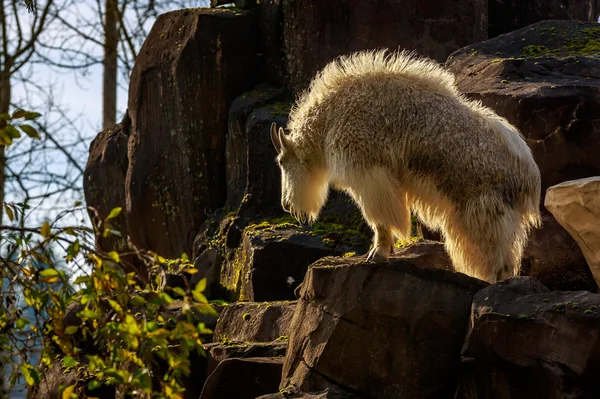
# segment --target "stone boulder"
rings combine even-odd
[[[234,358],[284,358],[287,347],[287,337],[286,340],[282,339],[270,342],[252,342],[232,343],[230,342],[205,344],[205,348],[207,353],[207,361],[206,372],[208,376],[215,370],[219,363],[227,359]]]
[[[323,244],[322,240],[313,232],[290,223],[271,224],[267,222],[250,225],[244,231],[241,246],[237,251],[233,260],[224,264],[221,271],[221,283],[228,292],[231,299],[237,299],[253,301],[266,301],[289,300],[295,299],[294,290],[302,281],[310,264],[323,257],[333,254],[333,250]]]
[[[284,389],[277,393],[264,395],[255,399],[360,399],[365,397],[360,395],[354,394],[339,388],[327,388],[323,390],[312,392],[304,392],[293,387],[288,389]]]
[[[524,252],[520,275],[534,277],[552,290],[576,291],[581,290],[597,292],[598,288],[582,252],[577,243],[571,236],[556,220],[548,211],[542,209],[542,228],[533,230],[530,234],[528,244]]]
[[[587,261],[596,282],[600,285],[600,176],[590,178],[564,182],[549,188],[546,195],[545,206],[552,213],[556,219],[571,235],[579,245]]]
[[[310,80],[319,70],[336,57],[359,50],[370,50],[376,48],[387,48],[395,50],[399,48],[413,49],[424,55],[443,61],[452,52],[467,44],[487,39],[487,0],[439,0],[427,2],[412,0],[384,0],[372,2],[365,1],[305,0],[289,0],[283,2],[283,30],[285,63],[289,86],[295,94],[306,88]]]
[[[127,219],[131,241],[140,248],[153,250],[166,257],[179,257],[184,252],[191,254],[193,241],[209,211],[222,206],[226,197],[225,160],[228,110],[235,97],[253,87],[256,79],[258,38],[254,13],[235,9],[187,9],[167,13],[159,16],[139,53],[132,72],[129,91],[129,107],[132,124],[129,146],[129,166],[126,179],[127,207]]]
[[[408,258],[392,257],[389,262],[376,264],[356,258],[330,258],[320,260],[311,266],[300,289],[300,296],[290,327],[291,333],[283,371],[282,389],[291,386],[306,392],[312,392],[337,386],[367,397],[392,398],[453,397],[457,384],[461,350],[466,332],[472,297],[477,292],[489,284],[462,274],[436,269],[434,265],[417,266]]]
[[[282,362],[282,358],[275,358],[271,359],[263,358],[232,358],[222,361],[208,378],[200,395],[200,399],[252,399],[270,392],[277,391],[281,378]]]
[[[279,126],[285,126],[287,122],[287,115],[289,111],[289,103],[280,102],[284,99],[284,90],[261,85],[235,99],[229,111],[229,123],[226,147],[226,156],[227,198],[225,208],[230,209],[237,209],[243,206],[243,215],[251,215],[255,217],[281,212],[280,197],[280,173],[275,160],[277,155],[270,138],[270,128],[273,121]]]
[[[220,316],[214,331],[214,341],[230,343],[235,342],[269,342],[279,340],[287,340],[290,332],[289,327],[296,305],[296,301],[283,301],[279,302],[272,302],[254,303],[242,302],[230,304],[224,308]]]
[[[395,256],[409,259],[411,263],[421,267],[433,267],[444,270],[455,271],[452,262],[447,253],[442,242],[423,240],[411,244],[399,249],[395,249]]]
[[[591,398],[600,396],[600,318],[598,311],[600,296],[584,291],[573,292],[551,291],[537,280],[529,277],[516,277],[483,289],[474,296],[469,331],[464,344],[460,386],[457,397],[485,399],[492,398]]]
[[[448,58],[446,65],[456,76],[457,88],[470,98],[481,101],[520,129],[533,154],[541,173],[543,193],[549,187],[564,181],[600,175],[600,115],[597,111],[600,107],[600,60],[597,56],[600,42],[600,24],[571,21],[543,21],[492,39],[468,46],[454,53]],[[534,231],[524,254],[524,269],[539,270],[531,274],[541,278],[554,289],[587,289],[586,264],[574,241],[564,229],[548,219],[553,217],[546,214],[543,229]],[[563,271],[574,271],[576,281],[568,281]],[[575,248],[574,252],[566,254],[566,248]],[[551,271],[543,277],[546,272],[540,272],[540,267]]]
[[[119,207],[125,209],[126,203],[125,180],[129,163],[127,148],[130,130],[130,120],[127,114],[122,123],[99,133],[90,145],[89,155],[83,177],[83,185],[86,205],[95,209],[95,211],[88,210],[90,218],[102,233],[106,227],[101,223],[109,214],[112,209]],[[111,230],[118,230],[122,237],[111,235],[104,237],[100,234],[96,238],[96,245],[99,250],[107,252],[114,251],[121,251],[127,248],[127,238],[128,232],[124,211],[119,216],[110,220]]]
[[[574,0],[566,1],[544,0],[492,0],[488,2],[489,8],[489,37],[493,37],[513,31],[543,20],[569,20],[588,21],[597,22],[600,11],[600,1],[596,0]]]

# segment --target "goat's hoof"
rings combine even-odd
[[[367,257],[367,261],[378,262],[382,262],[386,261],[389,257],[390,253],[388,250],[387,252],[381,247],[373,247],[369,252]]]

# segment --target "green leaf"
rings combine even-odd
[[[20,109],[19,109],[15,111],[12,116],[12,119],[16,119],[24,117],[27,113],[27,111]]]
[[[174,287],[172,288],[173,292],[174,292],[182,297],[185,297],[186,293],[181,287]]]
[[[26,120],[31,120],[36,119],[41,116],[41,113],[35,112],[26,112],[25,117]]]
[[[12,143],[12,139],[8,133],[3,127],[1,130],[0,128],[0,145],[11,145]]]
[[[143,390],[147,393],[152,393],[152,381],[149,374],[148,369],[143,368],[133,372],[132,379],[136,386]]]
[[[82,201],[75,201],[74,206],[74,207],[78,207],[82,205]]]
[[[24,132],[31,138],[37,139],[39,140],[42,138],[41,137],[37,131],[36,129],[29,125],[25,124],[18,125],[20,126],[18,127]]]
[[[207,280],[208,279],[204,278],[199,281],[194,290],[194,291],[199,293],[203,292],[206,288],[207,284]]]
[[[155,321],[149,321],[146,325],[146,329],[148,332],[152,332],[158,329],[159,327],[158,323]]]
[[[6,213],[8,217],[11,222],[14,221],[14,214],[11,208],[6,204],[4,204],[4,208]]]
[[[16,322],[16,327],[18,330],[22,330],[26,325],[30,324],[30,321],[26,319],[22,318],[19,318]]]
[[[27,363],[24,363],[21,367],[21,372],[26,381],[28,385],[32,386],[34,385],[38,385],[40,381],[40,377],[38,372],[34,367]]]
[[[67,356],[63,357],[63,366],[68,368],[70,367],[74,367],[77,365],[77,361],[72,357],[70,356]]]
[[[60,276],[60,272],[57,270],[53,268],[49,268],[44,270],[43,270],[38,274],[43,277],[56,277]]]
[[[9,136],[13,139],[20,138],[21,136],[20,132],[12,125],[9,124],[4,127],[4,128]]]
[[[119,313],[123,312],[123,308],[122,307],[118,302],[109,299],[108,301],[110,306],[117,312]]]
[[[197,291],[193,291],[192,294],[195,301],[200,303],[207,304],[208,304],[208,300],[207,299],[202,293]]]
[[[43,237],[46,238],[50,237],[51,233],[51,230],[50,225],[48,221],[46,221],[42,226],[40,229],[40,232]]]
[[[82,318],[89,319],[96,319],[98,318],[98,314],[92,310],[88,309],[85,309],[77,313],[78,316]]]
[[[77,332],[79,328],[78,326],[69,326],[65,328],[65,334],[67,335],[71,335]]]
[[[73,284],[82,284],[91,281],[91,276],[81,276],[79,277],[73,281]]]
[[[92,380],[87,384],[87,388],[91,391],[95,390],[101,387],[101,383],[100,382],[96,380]]]
[[[106,219],[109,220],[117,217],[121,213],[122,209],[121,207],[117,207],[112,209]]]
[[[125,370],[117,370],[114,368],[110,368],[103,371],[103,373],[107,376],[112,377],[119,384],[124,384],[126,380],[124,376],[126,372]]]
[[[7,113],[0,113],[0,119],[7,121],[11,120],[11,118],[9,114]]]
[[[134,306],[140,306],[146,304],[146,300],[143,297],[139,296],[135,295],[137,296],[132,297],[130,303]]]

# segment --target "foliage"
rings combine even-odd
[[[203,354],[201,336],[212,333],[201,323],[196,323],[198,314],[216,314],[202,293],[206,286],[205,279],[192,288],[186,278],[186,287],[165,288],[166,273],[191,274],[197,272],[184,253],[180,259],[168,260],[156,254],[134,250],[127,253],[105,252],[94,249],[94,236],[120,234],[109,226],[111,219],[119,215],[120,209],[115,208],[102,223],[106,228],[103,232],[85,227],[57,227],[55,223],[46,222],[37,229],[21,227],[28,208],[22,204],[3,204],[13,225],[0,227],[0,262],[2,277],[2,300],[5,306],[0,306],[0,365],[10,366],[9,383],[14,384],[20,375],[32,387],[41,383],[40,370],[60,362],[64,372],[78,372],[77,384],[63,388],[62,398],[93,396],[93,390],[102,386],[112,386],[122,393],[140,397],[181,398],[183,389],[181,381],[190,371],[190,356],[195,352]],[[134,257],[145,265],[149,283],[142,286],[134,272],[126,273],[128,260]],[[175,296],[179,296],[182,317],[173,316],[171,307]],[[43,341],[40,365],[33,364],[33,350]],[[66,271],[78,271],[78,276],[71,275]]]
[[[32,138],[38,140],[42,138],[34,127],[27,123],[27,122],[38,118],[41,114],[34,112],[27,111],[20,109],[13,112],[12,116],[7,113],[0,113],[0,120],[4,120],[6,124],[0,128],[0,145],[10,146],[14,140],[20,138],[22,133],[23,133]]]

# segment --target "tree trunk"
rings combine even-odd
[[[104,59],[103,62],[103,129],[107,129],[113,126],[116,121],[117,95],[117,48],[119,39],[118,24],[118,0],[106,0],[105,29]]]
[[[11,91],[10,82],[10,74],[0,72],[0,113],[8,113],[10,104]],[[5,192],[6,176],[5,169],[6,165],[5,146],[0,144],[0,225],[2,225],[4,209],[3,204],[5,197]],[[2,128],[6,125],[6,121],[0,119],[0,128]]]

